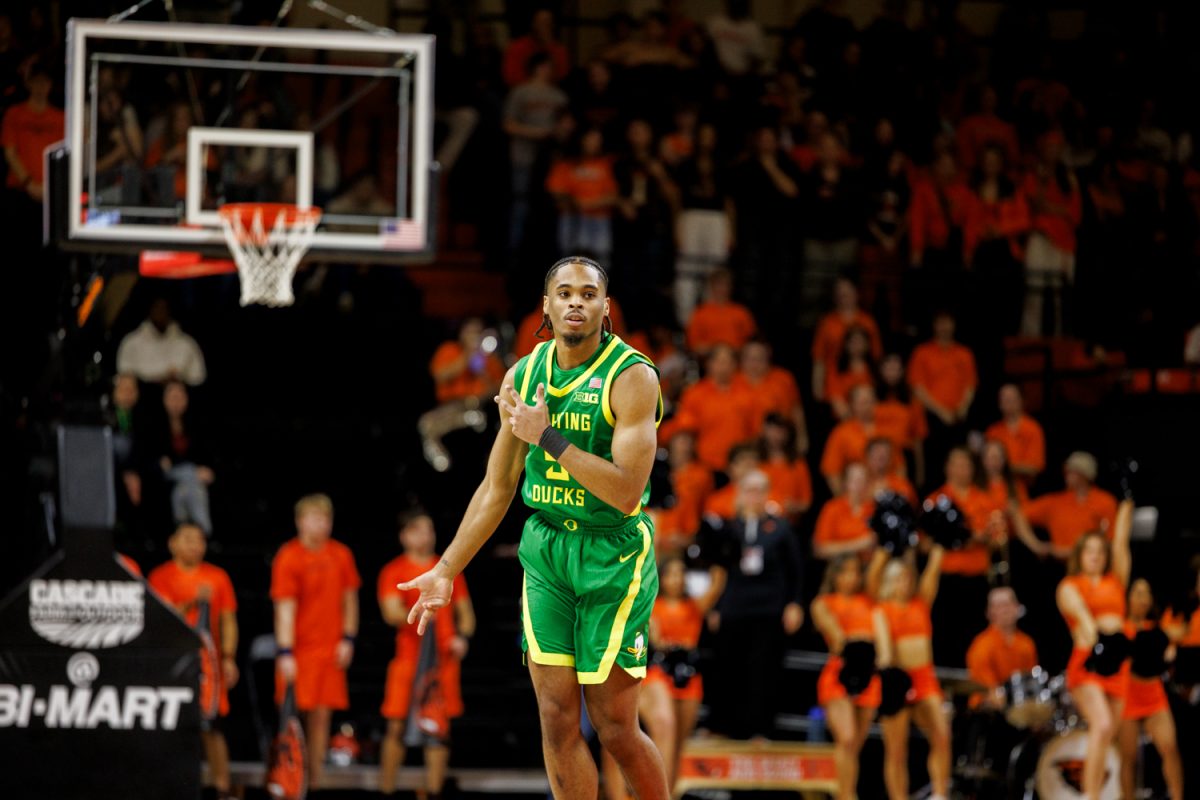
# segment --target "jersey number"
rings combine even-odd
[[[551,480],[566,481],[570,481],[570,476],[566,469],[560,466],[554,458],[547,452],[543,451],[546,461],[551,462],[546,471],[546,477]]]

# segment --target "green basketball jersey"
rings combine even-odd
[[[567,370],[557,366],[554,340],[539,343],[531,353],[520,360],[515,373],[516,388],[527,403],[534,404],[538,383],[545,384],[545,400],[552,425],[573,445],[589,453],[612,461],[611,447],[615,420],[610,405],[610,394],[613,382],[622,371],[635,364],[644,363],[657,370],[649,359],[614,335],[603,337],[596,353],[580,366]],[[588,492],[548,453],[536,445],[529,445],[522,493],[525,504],[550,519],[562,523],[567,530],[618,528],[640,515],[642,505],[649,499],[650,488],[648,482],[638,509],[628,516]],[[661,421],[664,408],[660,391],[656,424]]]

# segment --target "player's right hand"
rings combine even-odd
[[[408,625],[416,622],[418,635],[423,635],[427,626],[433,619],[435,612],[449,605],[452,592],[452,580],[442,574],[435,568],[410,581],[397,584],[397,588],[403,591],[418,590],[421,594],[410,610],[407,619]]]

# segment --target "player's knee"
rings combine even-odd
[[[545,738],[552,744],[562,742],[579,735],[580,718],[578,702],[570,704],[557,701],[551,698],[543,698],[539,704],[539,715]]]

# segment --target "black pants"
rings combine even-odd
[[[723,619],[717,639],[715,685],[710,693],[714,728],[734,739],[744,739],[756,736],[770,737],[774,731],[774,717],[778,708],[785,638],[779,614],[759,617]]]

